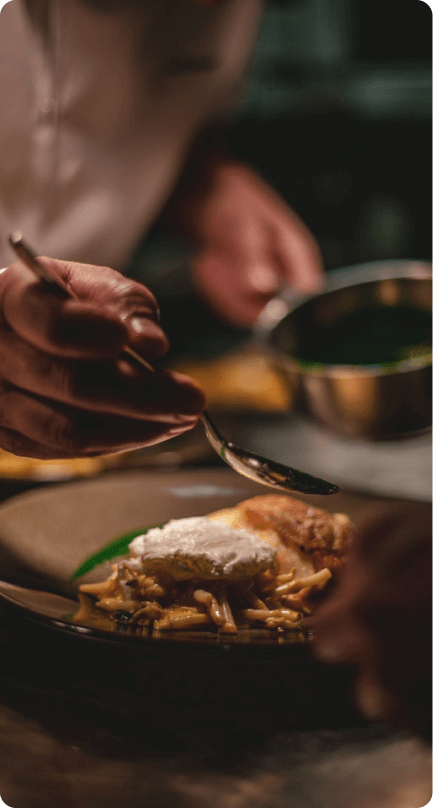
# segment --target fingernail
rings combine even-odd
[[[159,335],[164,336],[164,332],[158,324],[146,317],[136,316],[127,321],[128,328],[137,336],[153,334],[151,335]]]
[[[191,423],[195,422],[199,419],[198,418],[197,414],[187,414],[181,413],[183,414],[176,414],[174,417],[178,422],[183,423]]]
[[[177,383],[188,386],[193,391],[200,390],[198,383],[189,376],[184,374],[179,373],[175,371],[170,371],[170,375],[172,379]]]
[[[167,434],[173,437],[186,431],[187,431],[188,424],[186,421],[183,426],[179,426],[171,428],[168,432]],[[191,426],[195,423],[194,421],[190,421]]]
[[[279,281],[278,277],[272,269],[264,265],[260,265],[258,266],[252,267],[248,273],[248,282],[252,290],[257,293],[271,295],[275,293],[278,287]]]

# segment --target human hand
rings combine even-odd
[[[195,198],[195,205],[189,205],[190,229],[201,245],[194,266],[195,283],[202,296],[219,317],[235,325],[251,327],[266,304],[285,282],[301,292],[315,292],[321,287],[323,276],[322,261],[317,243],[305,225],[274,191],[250,169],[234,162],[222,161],[214,165],[205,193]]]
[[[150,362],[162,356],[168,348],[168,342],[159,324],[157,303],[149,290],[110,269],[44,258],[40,260],[60,274],[78,300],[63,298],[57,291],[44,287],[21,262],[16,262],[0,274],[0,447],[15,454],[39,458],[62,458],[103,454],[154,444],[193,427],[204,405],[204,393],[191,378],[168,372],[151,372],[120,357],[122,348],[126,343]]]
[[[326,662],[354,664],[357,672],[355,696],[362,713],[369,719],[392,719],[411,727],[428,739],[431,719],[431,506],[420,503],[411,503],[391,510],[378,519],[365,525],[358,531],[342,578],[334,594],[320,609],[312,622],[315,632],[315,650],[318,657]]]

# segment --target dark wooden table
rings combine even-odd
[[[45,687],[40,683],[18,682],[3,677],[0,710],[0,794],[6,805],[16,808],[164,808],[347,808],[417,808],[428,803],[431,793],[430,752],[414,738],[381,725],[271,732],[218,725],[174,727],[164,722],[158,728],[151,726],[134,703],[114,704],[85,694],[67,693],[60,685]]]

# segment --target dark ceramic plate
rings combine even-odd
[[[264,720],[276,725],[304,725],[313,721],[323,725],[353,714],[348,694],[349,679],[346,674],[319,664],[312,656],[307,635],[297,632],[280,633],[262,630],[245,630],[232,637],[203,632],[170,632],[158,637],[147,636],[145,630],[132,630],[98,614],[82,623],[73,622],[77,605],[76,586],[69,584],[69,577],[82,560],[121,533],[176,518],[204,514],[268,491],[223,468],[163,474],[140,471],[114,473],[100,478],[60,485],[21,494],[0,506],[0,577],[11,583],[0,583],[1,612],[7,612],[6,627],[10,626],[10,660],[27,655],[32,676],[53,677],[69,687],[84,687],[99,694],[128,692],[129,696],[160,710],[169,708],[172,717],[187,705],[190,714],[202,716],[212,712],[217,719],[236,714],[244,722]],[[302,497],[307,501],[330,510],[348,513],[356,523],[376,512],[382,501],[341,493],[333,497]],[[91,581],[107,576],[108,563],[84,578]]]
[[[105,579],[110,570],[110,563],[105,563],[72,585],[69,578],[81,561],[118,535],[128,531],[166,522],[170,519],[203,514],[236,504],[241,500],[270,490],[247,480],[226,469],[207,469],[163,474],[140,471],[114,473],[95,479],[58,485],[21,494],[0,506],[0,577],[22,586],[0,585],[0,596],[34,615],[80,632],[84,628],[115,638],[151,642],[190,642],[215,646],[255,644],[286,645],[305,644],[305,636],[300,632],[287,632],[282,636],[275,632],[262,630],[245,630],[238,635],[221,637],[208,632],[172,632],[160,637],[149,637],[145,629],[132,629],[114,622],[106,615],[97,611],[84,623],[79,624],[74,620],[79,583]],[[341,493],[331,497],[304,496],[300,498],[331,511],[348,513],[355,523],[378,508],[378,500]]]

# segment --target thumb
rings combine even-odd
[[[273,267],[270,260],[268,262],[262,261],[249,264],[246,269],[245,276],[245,280],[249,291],[254,294],[269,298],[276,294],[279,286],[279,277],[275,267]]]
[[[280,283],[279,271],[269,248],[269,242],[265,233],[252,223],[245,227],[240,237],[236,241],[239,262],[242,268],[241,270],[243,285],[247,294],[268,298],[272,297],[277,291]]]

